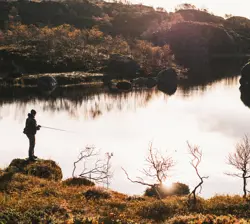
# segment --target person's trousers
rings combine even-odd
[[[27,136],[29,140],[29,158],[33,158],[34,154],[35,142],[35,135],[33,135],[27,134]]]

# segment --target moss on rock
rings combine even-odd
[[[21,173],[47,179],[52,180],[58,181],[62,179],[62,171],[60,167],[53,161],[51,160],[42,160],[32,161],[24,159],[14,159],[6,169],[5,171],[9,173]]]

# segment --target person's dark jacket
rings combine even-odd
[[[41,129],[39,128],[41,127],[37,126],[37,123],[34,117],[30,112],[28,115],[28,118],[26,119],[26,123],[23,133],[29,135],[34,135],[36,134],[37,130]]]

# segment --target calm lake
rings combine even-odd
[[[0,133],[1,139],[0,156],[0,167],[4,168],[15,158],[26,158],[28,153],[28,139],[22,132],[27,114],[32,108],[36,109],[38,124],[73,131],[77,133],[61,132],[42,128],[37,135],[35,153],[40,158],[55,160],[63,170],[64,179],[72,176],[73,162],[77,160],[80,151],[87,145],[94,146],[100,150],[100,158],[107,152],[113,152],[114,155],[111,160],[114,176],[110,187],[114,190],[132,195],[144,193],[145,186],[129,183],[121,167],[125,168],[132,178],[139,176],[145,164],[145,160],[150,142],[153,142],[153,147],[164,153],[173,157],[176,163],[175,167],[169,172],[169,182],[181,182],[187,184],[192,188],[199,182],[194,169],[190,164],[187,143],[199,145],[203,152],[202,161],[200,165],[200,174],[210,178],[205,181],[201,195],[206,198],[219,194],[242,194],[242,180],[234,177],[230,177],[224,174],[233,170],[226,162],[227,154],[233,151],[237,142],[241,140],[244,135],[250,133],[250,109],[241,102],[238,78],[232,78],[223,80],[201,87],[194,87],[185,90],[179,87],[174,95],[169,96],[157,90],[142,90],[119,94],[111,94],[104,90],[85,90],[81,87],[66,89],[57,93],[61,96],[35,97],[35,95],[23,93],[22,97],[14,98],[22,93],[12,92],[6,97],[4,92],[0,97]],[[79,166],[77,172],[82,171]]]

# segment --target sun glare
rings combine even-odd
[[[250,18],[249,15],[249,10],[250,1],[248,0],[241,0],[237,1],[233,0],[222,0],[218,1],[204,0],[190,0],[186,2],[194,5],[199,8],[207,9],[208,11],[213,13],[219,16],[223,16],[226,14],[231,14],[235,16],[244,16]],[[177,5],[184,3],[186,1],[180,0],[170,0],[166,1],[158,0],[153,1],[151,0],[131,0],[131,2],[136,3],[140,3],[151,6],[157,7],[161,7],[165,8],[168,12],[170,11],[174,11]]]
[[[163,182],[164,187],[168,188],[168,189],[172,187],[173,183],[173,182],[169,180],[165,180],[167,181]]]

